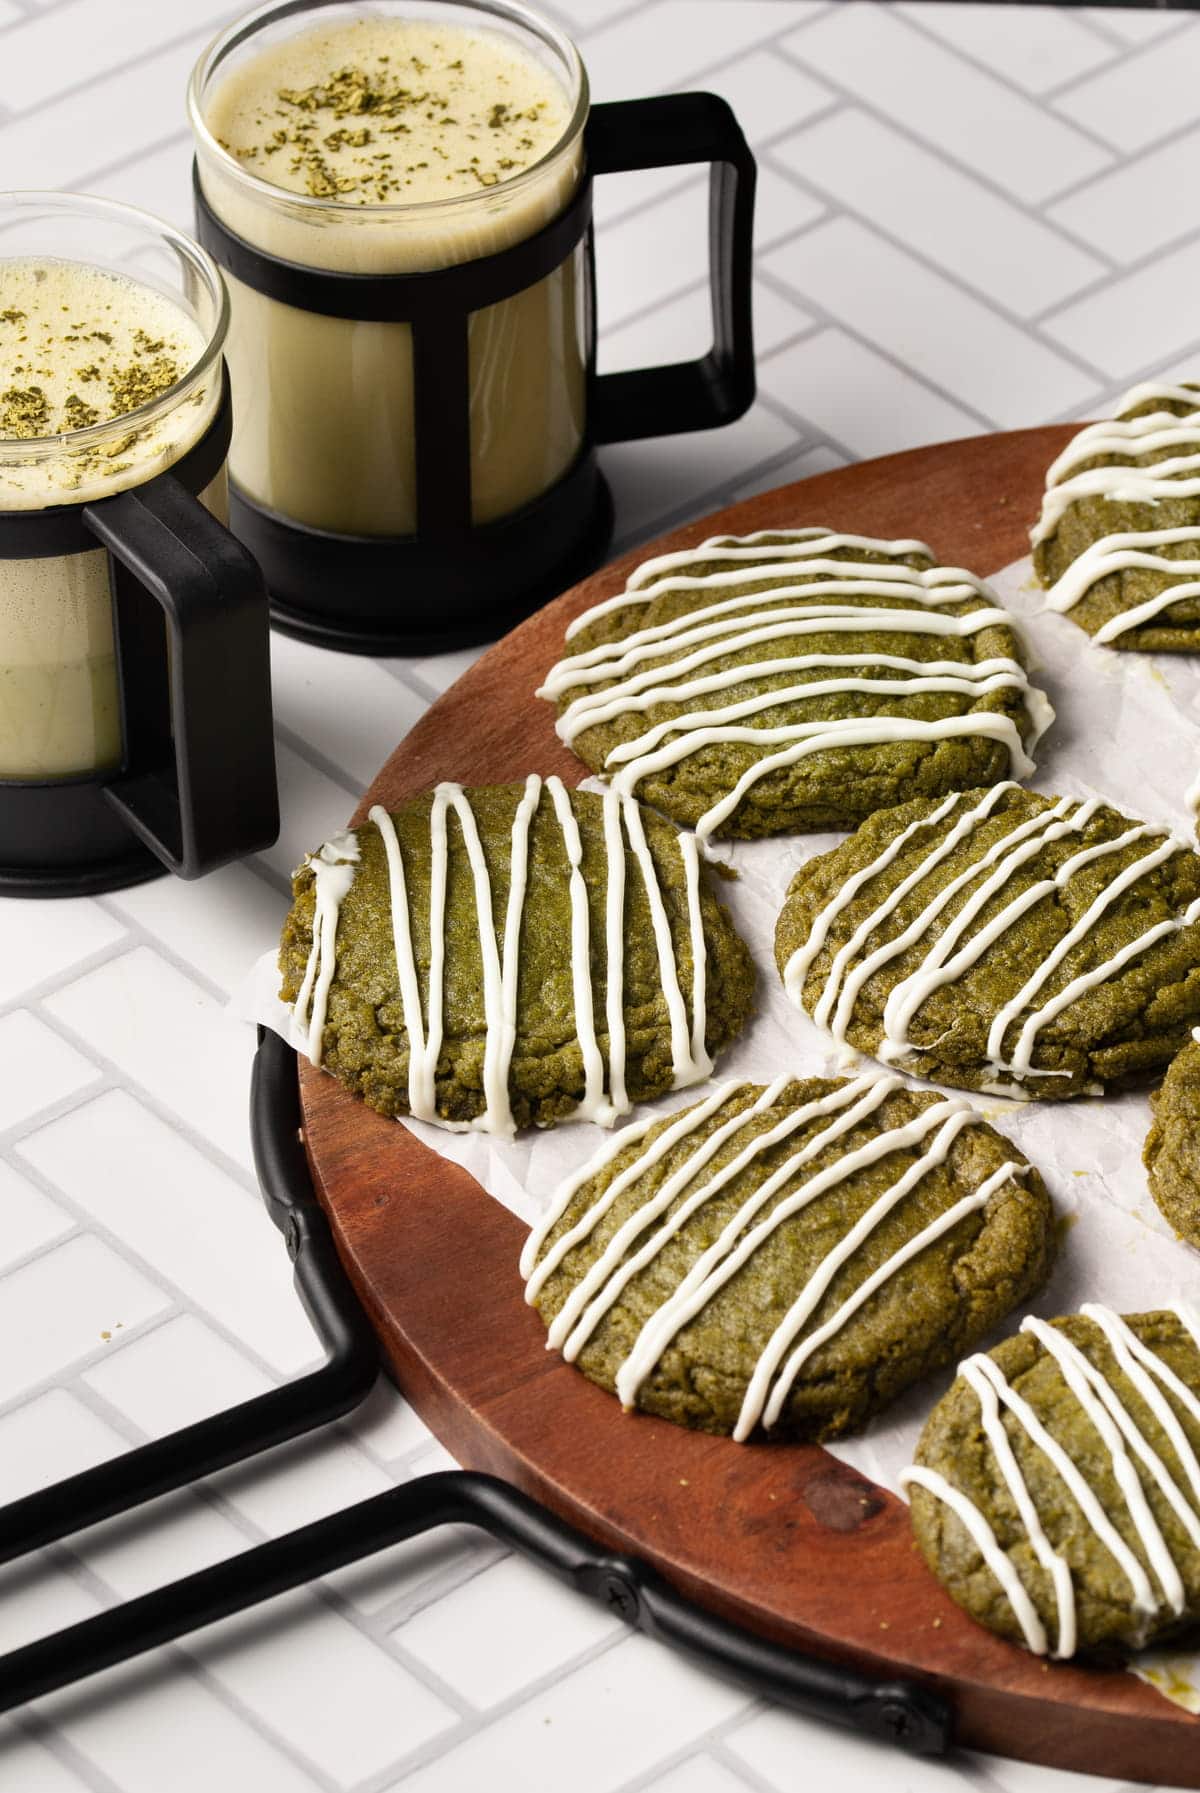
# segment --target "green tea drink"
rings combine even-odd
[[[0,258],[0,510],[25,510],[88,502],[145,481],[175,462],[209,426],[216,401],[215,380],[174,406],[161,402],[206,348],[203,332],[176,302],[151,287],[73,260]],[[38,780],[86,773],[118,764],[122,747],[107,553],[97,551],[0,562],[0,778]],[[225,502],[222,489],[207,495],[220,510]]]
[[[337,7],[334,19],[281,36],[264,33],[222,61],[200,98],[199,161],[205,196],[231,230],[267,252],[314,268],[359,273],[405,273],[433,270],[484,257],[531,236],[563,209],[580,179],[579,134],[564,142],[574,105],[559,77],[517,41],[498,32]],[[301,523],[350,534],[407,534],[416,526],[411,330],[408,324],[346,320],[286,306],[230,278],[233,318],[227,351],[237,399],[230,471],[249,497]],[[567,262],[533,287],[473,314],[469,328],[472,510],[479,523],[507,513],[536,497],[564,473],[579,450],[584,424],[585,342],[582,244]]]

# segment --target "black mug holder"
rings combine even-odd
[[[188,879],[272,843],[278,832],[266,603],[261,576],[249,553],[196,500],[220,471],[228,450],[232,416],[228,375],[223,368],[219,410],[207,430],[171,468],[139,485],[91,502],[0,513],[0,560],[42,559],[107,550],[113,601],[117,680],[122,722],[122,764],[65,778],[0,778],[0,894],[39,896],[90,894],[138,883],[168,870]]]
[[[408,323],[412,333],[416,503],[416,532],[402,536],[360,536],[313,528],[270,510],[231,482],[231,528],[257,557],[267,581],[274,623],[288,633],[331,647],[368,653],[433,652],[491,639],[601,563],[612,535],[613,502],[594,455],[597,445],[719,426],[745,413],[755,395],[751,308],[754,159],[729,106],[715,94],[689,93],[593,106],[585,130],[584,176],[568,207],[533,236],[494,254],[441,270],[407,274],[356,274],[315,269],[265,253],[229,229],[211,209],[195,169],[196,237],[222,267],[241,283],[294,308],[346,319]],[[572,256],[585,243],[588,354],[586,436],[572,466],[538,498],[497,520],[472,523],[468,327],[470,314],[535,286]],[[602,376],[595,374],[595,286],[592,234],[592,181],[596,174],[711,162],[709,228],[714,345],[700,360]]]

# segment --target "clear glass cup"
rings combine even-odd
[[[533,235],[563,211],[581,181],[589,88],[580,58],[569,38],[515,0],[273,0],[225,30],[201,56],[187,95],[202,189],[211,208],[228,228],[260,250],[310,268],[356,273],[405,274],[440,269],[495,253]],[[218,143],[207,121],[213,96],[226,76],[286,36],[365,15],[459,25],[507,36],[554,73],[568,98],[569,122],[541,161],[495,186],[443,201],[359,205],[291,193],[261,178]],[[237,398],[230,470],[239,487],[255,502],[308,527],[361,536],[408,536],[416,526],[412,345],[410,324],[332,317],[286,305],[227,274],[232,296],[232,322],[227,351]],[[547,490],[571,467],[585,438],[588,349],[586,245],[581,242],[566,261],[534,285],[470,316],[469,355],[472,518],[477,525],[509,514]]]
[[[6,514],[90,503],[150,480],[180,460],[214,421],[221,399],[221,357],[229,320],[228,300],[218,267],[191,239],[143,212],[109,200],[59,193],[0,193],[0,310],[6,260],[71,261],[119,275],[166,296],[198,327],[203,347],[180,379],[148,403],[111,421],[44,438],[0,438],[0,531]],[[117,767],[122,759],[122,719],[114,636],[113,590],[109,554],[99,546],[80,552],[0,559],[0,779],[37,781],[72,778]],[[200,498],[223,521],[228,507],[224,465]]]

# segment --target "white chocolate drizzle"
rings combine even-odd
[[[744,1442],[760,1423],[768,1430],[777,1425],[801,1368],[905,1263],[977,1210],[1026,1167],[1010,1161],[921,1228],[873,1269],[816,1326],[812,1325],[837,1274],[868,1246],[874,1232],[935,1167],[944,1163],[959,1132],[982,1121],[968,1104],[952,1097],[932,1104],[906,1123],[883,1130],[815,1172],[807,1168],[831,1146],[868,1120],[903,1083],[895,1076],[864,1075],[783,1115],[774,1125],[754,1135],[715,1172],[705,1173],[716,1155],[775,1107],[793,1079],[785,1075],[761,1091],[753,1102],[719,1121],[721,1107],[752,1086],[737,1082],[721,1085],[705,1102],[679,1116],[648,1145],[641,1145],[654,1122],[618,1135],[555,1192],[547,1213],[526,1242],[520,1263],[530,1304],[573,1249],[591,1237],[624,1193],[680,1146],[694,1140],[670,1175],[615,1231],[558,1311],[549,1327],[547,1345],[574,1361],[631,1280],[645,1270],[701,1209],[754,1168],[764,1155],[816,1121],[820,1125],[742,1200],[727,1223],[648,1318],[616,1373],[616,1392],[627,1410],[636,1406],[640,1388],[677,1335],[749,1261],[778,1228],[830,1190],[898,1151],[918,1153],[910,1164],[871,1204],[817,1265],[764,1346],[748,1382],[733,1438]],[[544,1249],[580,1189],[632,1145],[641,1147],[571,1227]]]
[[[571,1118],[608,1126],[628,1110],[624,1008],[625,921],[631,860],[644,888],[670,1030],[673,1088],[685,1087],[708,1078],[713,1065],[706,1049],[707,963],[697,842],[679,834],[691,971],[690,1004],[681,987],[672,924],[638,804],[611,791],[602,799],[606,886],[603,940],[594,940],[583,862],[583,840],[569,794],[559,778],[530,775],[514,813],[509,852],[509,886],[499,943],[492,882],[474,812],[461,785],[438,784],[430,803],[430,874],[427,997],[423,1003],[402,846],[392,817],[378,804],[368,814],[383,844],[389,884],[391,931],[404,1029],[408,1040],[407,1104],[412,1117],[456,1130],[475,1130],[510,1137],[516,1129],[508,1086],[517,1034],[517,999],[533,825],[544,791],[557,818],[568,869],[570,967],[575,1027],[584,1072],[584,1093]],[[484,1113],[471,1123],[449,1122],[437,1110],[436,1072],[444,1041],[446,966],[445,915],[450,858],[449,813],[457,819],[473,887],[485,1023],[483,1075]],[[309,859],[316,883],[313,941],[295,1011],[308,1056],[318,1065],[329,990],[335,973],[339,908],[353,882],[361,847],[353,834],[339,835]],[[598,1034],[593,991],[593,957],[604,961],[607,1067]]]
[[[1178,1408],[1200,1425],[1200,1399],[1122,1317],[1095,1303],[1080,1310],[1110,1349],[1117,1366],[1154,1417],[1170,1445],[1187,1487],[1182,1486],[1145,1434],[1112,1382],[1061,1329],[1030,1316],[1021,1325],[1054,1361],[1066,1387],[1099,1436],[1118,1493],[1120,1518],[1138,1542],[1134,1549],[1084,1473],[1026,1399],[1011,1386],[992,1357],[978,1353],[959,1365],[959,1374],[979,1400],[983,1430],[1034,1556],[1048,1577],[1056,1610],[1057,1637],[1052,1651],[1042,1620],[1017,1568],[1018,1545],[1002,1546],[982,1509],[942,1473],[916,1464],[902,1474],[902,1486],[920,1485],[950,1508],[963,1524],[1007,1598],[1028,1649],[1062,1659],[1073,1655],[1077,1644],[1076,1600],[1069,1560],[1052,1543],[1014,1451],[1001,1409],[1048,1461],[1128,1584],[1131,1608],[1144,1636],[1161,1610],[1178,1617],[1185,1607],[1185,1589],[1179,1565],[1147,1499],[1146,1483],[1155,1487],[1196,1549],[1200,1549],[1200,1462],[1181,1422]],[[1181,1302],[1171,1310],[1200,1349],[1200,1320]]]
[[[1157,615],[1179,601],[1200,596],[1200,558],[1172,558],[1150,552],[1154,548],[1182,542],[1196,543],[1200,554],[1200,527],[1180,527],[1158,531],[1120,532],[1098,539],[1074,560],[1046,593],[1046,607],[1061,613],[1069,612],[1104,578],[1128,569],[1141,569],[1161,573],[1170,583],[1149,599],[1110,618],[1091,638],[1098,644],[1106,644]]]
[[[624,592],[588,608],[568,625],[565,638],[570,639],[602,617],[631,604],[648,603],[664,580],[698,562],[728,562],[731,567],[744,566],[743,579],[762,579],[764,566],[791,565],[796,572],[811,570],[811,559],[829,555],[847,547],[886,553],[889,557],[918,556],[934,561],[933,550],[925,543],[910,539],[891,541],[832,532],[818,526],[793,530],[760,531],[743,537],[713,536],[694,547],[643,561],[630,576]],[[977,589],[981,582],[972,574],[956,569],[931,569],[951,573],[956,581],[971,582]]]
[[[315,903],[312,925],[312,940],[302,983],[294,1005],[294,1020],[305,1053],[314,1065],[320,1066],[323,1054],[323,1037],[329,994],[336,968],[336,938],[341,905],[353,882],[359,851],[357,840],[351,831],[336,834],[305,862],[313,870]]]
[[[604,768],[621,794],[634,795],[641,781],[716,743],[737,743],[767,750],[695,824],[700,839],[718,830],[760,779],[820,751],[898,742],[933,742],[968,736],[994,739],[1006,748],[1012,773],[1027,777],[1035,768],[1029,752],[1053,718],[1053,711],[1018,659],[930,660],[848,643],[848,651],[752,657],[769,643],[819,635],[859,636],[869,632],[964,640],[992,627],[1016,628],[1011,615],[992,604],[955,616],[945,606],[993,596],[983,581],[962,569],[827,558],[837,548],[929,555],[925,545],[804,531],[770,544],[758,538],[715,538],[694,550],[660,557],[639,568],[626,592],[597,606],[573,623],[568,636],[602,615],[676,592],[703,594],[700,607],[561,659],[537,694],[555,700],[577,690],[555,726],[568,746],[590,728],[663,705],[699,705],[679,711],[608,752]],[[1021,693],[1028,721],[1026,740],[1013,716],[982,708],[930,722],[899,713],[758,725],[753,717],[822,696],[866,694],[904,700],[927,694],[945,695],[973,705],[1004,689]],[[798,679],[728,701],[703,702],[709,695],[794,673]],[[752,658],[711,670],[713,662],[744,654]],[[716,561],[720,570],[697,574],[686,569]]]
[[[1109,877],[1079,918],[1036,965],[1016,995],[993,1014],[988,1034],[989,1092],[1025,1097],[1027,1079],[1068,1074],[1033,1066],[1038,1035],[1049,1022],[1165,936],[1200,921],[1200,898],[1181,913],[1148,926],[1104,961],[1069,979],[1050,996],[1045,992],[1072,952],[1086,941],[1106,912],[1144,877],[1188,845],[1166,831],[1141,824],[1070,855],[1051,875],[1033,881],[973,932],[971,927],[1019,869],[1054,841],[1081,832],[1100,807],[1099,801],[1064,799],[1013,826],[932,896],[904,927],[889,934],[888,923],[908,897],[990,816],[1003,796],[1017,787],[1010,782],[993,787],[971,808],[963,809],[961,793],[950,796],[927,817],[908,825],[877,857],[847,880],[814,919],[805,941],[791,955],[782,979],[789,998],[802,1007],[804,983],[836,920],[868,885],[893,864],[920,829],[930,829],[933,843],[915,867],[869,912],[833,956],[812,1015],[844,1045],[861,989],[876,972],[913,947],[928,941],[918,966],[895,984],[884,1003],[881,1041],[874,1051],[881,1061],[920,1073],[923,1047],[911,1039],[909,1030],[917,1013],[935,991],[960,980],[994,945],[1015,933],[1033,906],[1065,889],[1078,873],[1144,839],[1160,843]],[[958,895],[969,891],[956,913],[935,932],[935,924]],[[1006,1054],[1005,1043],[1013,1027],[1019,1032]]]
[[[1133,387],[1118,403],[1118,417],[1085,426],[1048,468],[1041,514],[1030,536],[1035,547],[1053,534],[1067,509],[1079,498],[1095,497],[1114,502],[1157,504],[1160,500],[1200,497],[1200,391],[1168,384],[1148,383]],[[1200,543],[1200,526],[1113,533],[1096,540],[1067,568],[1047,593],[1047,609],[1068,613],[1103,579],[1133,568],[1162,575],[1165,583],[1154,596],[1111,617],[1091,637],[1096,645],[1108,645],[1182,601],[1200,597],[1200,559],[1175,559],[1149,550],[1181,542]],[[1111,465],[1087,468],[1080,464],[1099,457],[1116,457]],[[1156,408],[1134,418],[1123,414],[1149,401]],[[1182,403],[1189,408],[1185,416],[1161,407]]]
[[[1200,771],[1185,793],[1185,803],[1197,819],[1197,826],[1200,827]]]

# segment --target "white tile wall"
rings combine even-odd
[[[1191,221],[1178,197],[1200,178],[1200,131],[1189,130],[1076,188],[1070,195],[1048,208],[1047,217],[1119,264],[1128,264],[1151,255],[1190,233]]]
[[[57,1568],[34,1565],[34,1572],[25,1564],[0,1569],[0,1650],[20,1648],[55,1630],[78,1623],[94,1615],[100,1603],[73,1576]],[[8,1766],[4,1745],[0,1742],[0,1762],[7,1774]],[[0,1732],[0,1737],[15,1734]]]
[[[4,1217],[3,1229],[0,1233],[0,1269],[34,1252],[72,1227],[71,1218],[7,1164],[0,1163],[0,1212]]]
[[[693,1755],[651,1783],[652,1793],[741,1793],[746,1784],[732,1770],[710,1756]]]
[[[1194,107],[1190,102],[1189,56],[1169,37],[1108,66],[1073,86],[1055,100],[1055,110],[1113,148],[1128,152],[1145,147],[1194,120]]]
[[[767,253],[762,265],[785,282],[790,269],[798,269],[803,294],[870,340],[893,353],[935,387],[955,395],[1001,427],[1014,426],[1027,419],[1030,390],[1039,391],[1045,416],[1077,406],[1095,386],[1095,378],[1002,315],[993,305],[965,291],[909,251],[848,216],[839,216],[805,234],[797,248],[789,243]]]
[[[788,53],[823,77],[1020,199],[1034,202],[1107,165],[1112,157],[1095,139],[1018,92],[977,63],[962,58],[904,18],[876,5],[851,4],[828,7],[819,19],[782,40]]]
[[[417,1750],[457,1724],[456,1712],[347,1618],[332,1609],[322,1597],[301,1590],[224,1625],[219,1637],[199,1639],[188,1646],[221,1690],[248,1707],[336,1785],[347,1787],[384,1772],[390,1763]]]
[[[1153,364],[1182,351],[1193,339],[1195,312],[1186,290],[1200,272],[1200,244],[1190,240],[1128,274],[1109,281],[1092,294],[1057,311],[1043,323],[1047,336],[1073,350],[1112,378],[1127,380],[1146,364],[1148,350]]]
[[[20,1156],[84,1214],[126,1240],[136,1240],[139,1256],[150,1270],[272,1366],[292,1374],[312,1356],[311,1334],[292,1294],[286,1260],[267,1212],[252,1194],[124,1090],[113,1090],[30,1135],[19,1147]]]
[[[598,99],[701,85],[729,98],[759,153],[759,404],[730,430],[617,447],[606,454],[623,546],[725,501],[861,457],[975,431],[1101,411],[1126,381],[1155,369],[1193,376],[1200,366],[1197,86],[1200,20],[1183,13],[869,0],[540,0],[580,40]],[[277,637],[273,650],[284,832],[272,852],[191,886],[167,880],[87,902],[5,905],[0,985],[0,1502],[275,1385],[315,1359],[284,1252],[254,1193],[245,1110],[251,1035],[224,1008],[250,962],[274,941],[291,865],[343,819],[391,747],[475,656],[457,651],[414,662],[341,658]],[[51,1700],[0,1728],[2,1793],[390,1793],[636,1793],[789,1793],[797,1786],[990,1793],[1111,1793],[1110,1785],[980,1757],[923,1765],[758,1705],[638,1638],[470,1530],[455,1528],[398,1547],[263,1612]],[[229,0],[0,0],[0,185],[82,186],[187,222],[189,146],[181,105],[186,72]],[[358,1415],[312,1439],[0,1573],[0,1650],[79,1618],[124,1595],[451,1461],[396,1392],[382,1384]],[[604,369],[700,354],[709,342],[703,178],[674,170],[606,179],[597,198]]]
[[[991,191],[891,125],[850,104],[775,144],[772,157],[845,209],[856,210],[879,231],[911,245],[944,271],[1023,318],[1031,317],[1087,285],[1104,272],[1104,265],[1008,198]]]
[[[230,1159],[249,1168],[250,1152],[245,1095],[254,1037],[225,1009],[222,1001],[164,960],[151,946],[140,944],[44,999],[45,1012],[115,1065],[173,1115],[217,1146]],[[93,1167],[81,1164],[78,1168],[87,1176]],[[71,1050],[56,1041],[62,1053]]]
[[[577,1657],[615,1639],[622,1631],[620,1620],[556,1585],[518,1557],[508,1557],[415,1615],[396,1635],[408,1653],[462,1692],[476,1707],[488,1708],[519,1693],[523,1687],[554,1674]]]
[[[814,422],[856,457],[867,457],[925,443],[975,434],[983,427],[976,417],[917,379],[909,371],[833,323],[783,350],[766,364],[773,389],[791,410]]]
[[[467,1788],[495,1786],[547,1793],[567,1785],[576,1793],[607,1793],[673,1757],[684,1745],[720,1726],[745,1706],[745,1696],[705,1676],[678,1657],[663,1658],[653,1645],[639,1637],[625,1637],[592,1661],[501,1716],[428,1766],[416,1770],[403,1784],[417,1793],[461,1793]]]
[[[56,1387],[35,1398],[9,1408],[0,1418],[0,1501],[7,1502],[21,1498],[42,1487],[85,1470],[121,1451],[127,1442],[120,1433],[64,1388]]]
[[[213,1788],[253,1788],[255,1793],[312,1793],[321,1783],[257,1730],[256,1724],[218,1690],[197,1679],[179,1653],[172,1652],[150,1670],[139,1664],[106,1673],[87,1691],[63,1694],[41,1703],[38,1709],[77,1756],[88,1786],[118,1787],[125,1793],[213,1793]]]
[[[33,1113],[64,1101],[98,1079],[99,1069],[29,1011],[17,1010],[0,1019],[0,1061],[6,1072],[0,1087],[0,1129],[5,1129]]]
[[[1070,11],[1039,7],[1017,22],[1008,5],[964,4],[948,6],[903,0],[899,10],[913,24],[929,32],[974,63],[981,64],[1033,95],[1044,94],[1111,61],[1111,47]]]
[[[89,0],[70,0],[68,4],[9,32],[0,69],[0,102],[15,111],[32,111],[63,94],[119,70],[145,53],[146,46],[162,40],[163,10],[158,0],[123,0],[123,5],[109,10],[89,4]],[[188,27],[216,26],[228,9],[216,0],[190,0],[186,13],[177,13],[173,35],[183,35]]]
[[[80,1793],[86,1786],[86,1782],[57,1760],[43,1745],[32,1738],[15,1733],[7,1736],[0,1730],[0,1742],[6,1771],[13,1777],[14,1785],[19,1785],[25,1793]]]
[[[0,956],[0,1004],[19,998],[48,979],[60,977],[72,967],[112,947],[123,936],[121,922],[90,898],[67,899],[60,905],[47,905],[36,899],[14,899],[8,912],[9,938],[20,942],[20,951]]]
[[[160,879],[106,896],[106,908],[125,923],[166,948],[224,994],[231,995],[245,979],[248,940],[258,940],[265,951],[278,931],[279,892],[261,876],[261,868],[236,863],[209,874],[200,885],[186,886]]]
[[[90,1368],[81,1378],[88,1389],[148,1437],[158,1437],[267,1391],[272,1381],[237,1348],[194,1315],[186,1312]],[[301,1337],[301,1358],[311,1355],[311,1339]]]

